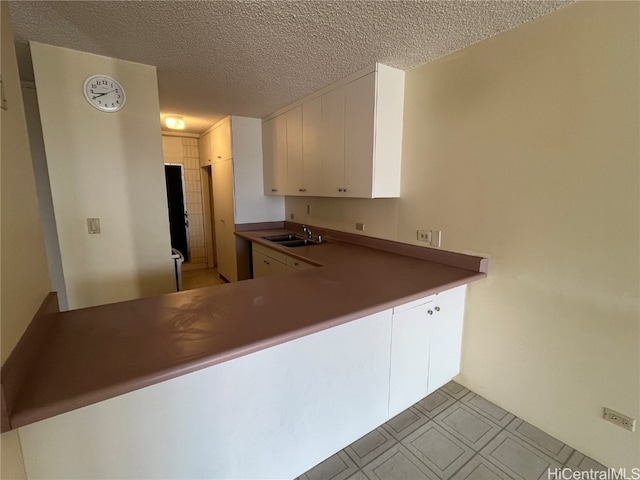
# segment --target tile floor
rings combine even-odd
[[[182,290],[187,290],[222,284],[225,282],[219,278],[216,268],[211,269],[204,269],[184,271],[182,273]]]
[[[299,477],[298,480],[450,480],[529,480],[555,478],[548,476],[548,469],[567,468],[574,470],[606,470],[604,466],[456,383],[451,382]]]

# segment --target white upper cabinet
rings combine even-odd
[[[287,170],[287,182],[285,190],[285,195],[290,195],[303,194],[305,190],[304,186],[303,171],[303,156],[302,133],[302,106],[299,106],[283,114],[286,118],[286,130]]]
[[[371,198],[400,197],[400,179],[404,90],[404,72],[378,63],[374,68],[366,69],[328,87],[267,118],[263,124],[263,136],[271,138],[264,143],[265,194]],[[273,187],[276,172],[286,169],[286,187]],[[274,128],[273,123],[280,118],[285,125],[279,129]],[[281,154],[277,156],[274,144],[282,143]]]
[[[263,123],[263,161],[264,183],[264,193],[267,195],[284,195],[287,184],[287,120],[286,115],[282,114]]]
[[[199,165],[202,167],[206,167],[212,163],[211,152],[211,133],[207,133],[198,139],[199,151]]]
[[[321,146],[322,196],[338,196],[342,191],[344,187],[345,141],[345,87],[341,87],[322,95],[321,100],[321,121],[320,140]]]
[[[231,121],[227,118],[226,120],[219,123],[212,131],[209,136],[211,137],[211,154],[213,162],[218,162],[232,158],[231,131]]]
[[[303,177],[302,187],[303,191],[298,193],[303,195],[314,196],[318,196],[322,195],[322,165],[321,161],[322,157],[321,151],[322,147],[321,137],[322,107],[322,98],[318,97],[306,102],[302,106],[302,137],[303,159]]]

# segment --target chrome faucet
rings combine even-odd
[[[312,239],[312,234],[311,230],[304,225],[303,226],[302,228],[304,233],[306,233],[309,239]]]

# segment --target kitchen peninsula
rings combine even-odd
[[[329,240],[319,245],[291,249],[270,245],[262,236],[300,231],[301,225],[277,223],[261,231],[238,226],[238,237],[283,251],[319,267],[240,282],[49,315],[50,331],[31,368],[11,412],[11,428],[19,428],[28,474],[71,477],[258,478],[296,476],[399,412],[389,402],[406,381],[390,379],[390,373],[407,358],[390,351],[398,333],[394,322],[410,311],[436,316],[447,311],[447,292],[454,292],[460,333],[465,284],[486,276],[487,259],[336,232],[316,230]],[[102,460],[82,457],[84,445],[99,442]],[[256,452],[249,463],[240,452]],[[422,396],[432,389],[425,378]]]

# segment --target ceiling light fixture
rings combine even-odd
[[[166,127],[170,129],[183,130],[185,127],[185,123],[183,117],[179,116],[167,116],[165,119],[165,123]]]

